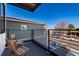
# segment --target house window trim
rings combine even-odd
[[[27,25],[23,25],[22,23],[21,28],[21,30],[27,30]],[[23,29],[23,27],[24,27],[24,28]]]

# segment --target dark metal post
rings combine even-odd
[[[34,40],[34,30],[32,28],[31,33],[31,39]]]
[[[1,33],[4,33],[5,31],[5,16],[6,18],[5,13],[5,4],[3,2],[2,6],[3,4],[3,15],[2,26]]]
[[[7,29],[7,38],[9,38],[9,29]]]
[[[3,15],[4,19],[3,23],[4,25],[3,26],[4,30],[3,30],[5,33],[5,16],[6,18],[5,14],[6,10],[5,9],[5,4],[3,4],[4,8],[3,7],[4,10]]]
[[[48,50],[50,47],[50,29],[48,29]]]
[[[1,26],[1,2],[0,4],[0,28]],[[1,27],[0,29],[0,34],[1,32]]]

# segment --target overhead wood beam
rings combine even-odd
[[[9,4],[23,9],[28,10],[32,12],[36,10],[36,7],[37,9],[40,4],[41,3],[39,3],[7,3]]]

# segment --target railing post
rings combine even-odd
[[[7,35],[6,33],[8,39],[9,37],[9,29],[7,29]]]
[[[6,4],[2,3],[3,10],[2,14],[3,13],[2,17],[3,15],[3,18],[1,18],[1,33],[5,33],[5,5]],[[1,13],[0,15],[1,17]],[[0,5],[0,7],[1,7],[1,6]],[[2,9],[1,10],[2,12]]]
[[[48,29],[48,50],[50,47],[50,29]]]
[[[32,28],[31,33],[31,39],[34,40],[34,30]]]
[[[2,33],[6,32],[5,31],[5,16],[6,18],[5,13],[5,4],[3,2],[3,24]]]

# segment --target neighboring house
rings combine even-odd
[[[7,24],[6,22],[7,25],[6,26],[7,29],[44,29],[45,24],[43,24],[39,22],[27,20],[28,19],[24,20],[15,18],[7,17],[6,20]]]

